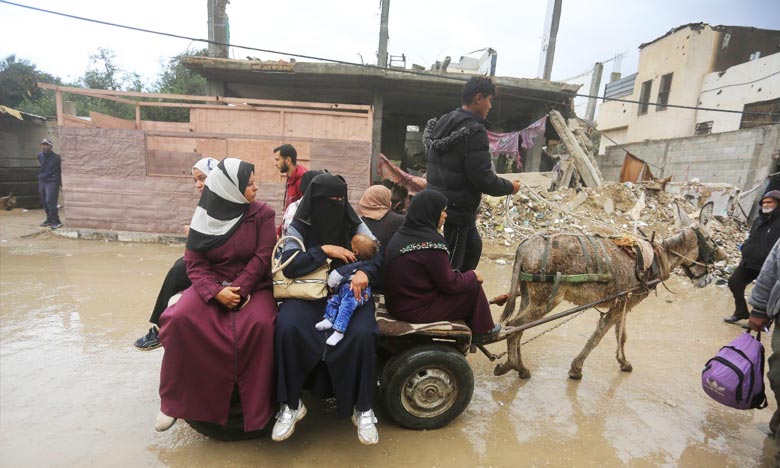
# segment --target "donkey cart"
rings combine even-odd
[[[501,357],[490,352],[484,345],[497,343],[526,330],[597,306],[602,303],[623,297],[640,289],[655,286],[661,280],[653,280],[632,289],[614,294],[594,302],[571,308],[523,325],[503,328],[495,337],[479,344],[473,344],[471,331],[463,321],[423,324],[411,324],[393,319],[380,299],[377,309],[377,319],[380,335],[377,353],[379,361],[379,383],[382,399],[388,413],[399,425],[412,429],[434,429],[443,427],[460,415],[466,408],[471,400],[474,388],[474,375],[465,357],[466,353],[480,351],[493,361]],[[500,296],[490,302],[501,304],[507,296]]]
[[[377,296],[377,320],[380,336],[378,341],[377,354],[380,396],[390,417],[401,426],[412,429],[434,429],[443,427],[460,415],[470,403],[474,388],[474,375],[465,357],[470,352],[482,351],[492,362],[502,356],[493,355],[484,345],[500,342],[523,331],[590,308],[633,292],[637,288],[615,294],[598,301],[572,308],[520,326],[506,327],[488,341],[478,344],[472,343],[472,333],[463,321],[413,324],[394,319],[387,311],[381,295]],[[263,436],[268,429],[244,433],[241,405],[237,390],[234,389],[227,426],[214,423],[186,420],[195,430],[211,438],[228,441],[249,439]],[[656,280],[645,283],[641,287],[656,285]],[[490,302],[500,304],[502,296]]]

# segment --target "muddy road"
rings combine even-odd
[[[727,288],[713,286],[697,291],[677,277],[668,284],[678,295],[661,290],[643,302],[628,318],[626,353],[635,370],[630,374],[620,372],[615,357],[615,335],[610,332],[586,362],[582,382],[567,379],[568,366],[594,329],[598,313],[591,310],[524,347],[524,359],[533,376],[525,382],[512,374],[494,378],[491,363],[480,353],[467,357],[475,372],[476,388],[470,407],[447,428],[419,433],[393,425],[378,402],[380,445],[369,447],[360,446],[350,421],[336,418],[333,406],[308,398],[309,413],[290,440],[279,444],[266,439],[236,443],[216,442],[203,437],[181,422],[165,433],[155,433],[153,423],[159,404],[157,389],[162,349],[139,353],[130,344],[148,328],[147,320],[161,280],[172,262],[182,253],[182,246],[70,240],[37,229],[40,212],[0,212],[0,464],[11,467],[74,466],[300,466],[442,466],[715,467],[769,466],[776,444],[764,435],[775,404],[762,411],[736,411],[712,403],[700,389],[700,371],[705,361],[742,330],[720,320],[731,313],[732,302]],[[489,297],[508,290],[511,259],[503,266],[492,257],[481,262]],[[550,327],[544,326],[526,333],[527,339]],[[490,346],[497,353],[502,344]]]

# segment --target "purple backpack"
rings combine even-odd
[[[717,355],[707,362],[702,373],[702,387],[709,396],[721,404],[738,409],[761,409],[767,406],[767,401],[764,390],[764,348],[760,341],[760,333],[755,338],[748,332],[742,334],[728,345],[721,348]]]

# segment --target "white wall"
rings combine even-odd
[[[726,109],[742,111],[745,104],[776,99],[780,96],[780,52],[765,57],[731,67],[722,73],[716,72],[706,75],[703,81],[699,101],[699,107]],[[741,114],[710,111],[697,111],[696,123],[713,121],[712,134],[740,129]]]

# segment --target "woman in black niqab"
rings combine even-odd
[[[275,440],[283,440],[291,435],[296,423],[306,413],[300,399],[304,387],[319,397],[335,396],[338,414],[349,417],[355,411],[359,438],[365,445],[378,441],[372,409],[374,389],[376,385],[376,341],[378,334],[373,300],[356,309],[344,338],[337,346],[325,345],[331,331],[317,331],[313,324],[320,321],[325,309],[325,299],[316,300],[286,299],[280,305],[275,334],[275,351],[277,394],[281,409],[271,437]],[[282,255],[283,260],[295,257],[283,271],[288,278],[294,278],[314,271],[330,258],[332,268],[354,257],[350,249],[351,237],[358,233],[373,236],[348,203],[347,185],[343,178],[330,174],[321,174],[312,180],[287,231],[287,235],[297,237],[305,245],[305,252],[292,240],[285,244]],[[381,262],[381,254],[361,263],[351,285],[357,289],[357,276],[367,277],[374,285]]]

